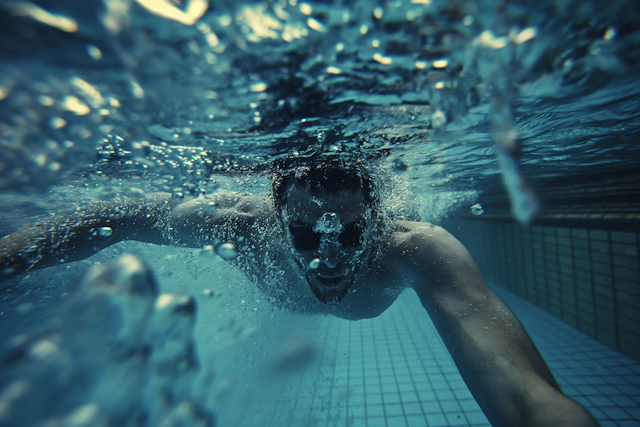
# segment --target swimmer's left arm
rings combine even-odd
[[[489,288],[474,260],[461,243],[442,228],[423,223],[405,223],[409,230],[397,244],[401,258],[419,280],[413,287],[428,312],[470,390],[493,426],[597,426],[596,421],[584,408],[564,395],[529,336],[513,313]]]

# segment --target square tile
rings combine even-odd
[[[473,412],[468,412],[465,414],[468,421],[470,425],[475,427],[476,426],[485,423],[489,424],[488,420],[482,411],[471,411]]]
[[[591,395],[593,396],[588,396],[588,398],[593,404],[593,406],[600,407],[598,408],[603,409],[605,407],[612,407],[617,405],[605,396],[601,395],[595,395],[597,396]]]
[[[414,402],[418,402],[418,398],[415,392],[411,391],[400,392],[400,397],[402,402],[410,403]]]
[[[385,412],[385,408],[381,405],[367,405],[365,408],[365,412],[367,417],[369,417],[384,416]]]
[[[403,403],[403,407],[405,415],[412,415],[423,414],[422,405],[419,403]]]
[[[433,391],[427,390],[425,391],[418,391],[418,396],[420,401],[423,402],[428,402],[432,401],[435,402],[436,400],[436,395]]]
[[[385,407],[386,416],[388,417],[393,416],[400,416],[404,415],[402,405],[398,404],[386,404]]]
[[[407,424],[405,420],[404,416],[400,417],[395,416],[397,417],[388,417],[386,418],[387,424],[388,427],[407,427]]]
[[[381,417],[376,417],[374,418],[370,417],[366,419],[367,423],[367,427],[385,427],[387,426],[386,421],[386,419]]]
[[[386,406],[388,404],[401,403],[401,401],[400,397],[398,393],[383,393],[383,398]]]
[[[410,427],[423,427],[428,424],[426,424],[425,416],[423,415],[407,415],[406,418],[407,426]]]
[[[467,421],[463,414],[459,412],[455,413],[447,413],[446,415],[447,421],[448,419],[449,426],[465,426],[467,425]]]
[[[632,419],[631,415],[626,412],[621,408],[617,407],[602,407],[599,409],[611,419],[618,420],[628,420]]]
[[[457,412],[461,410],[460,406],[456,400],[448,400],[442,401],[441,399],[440,404],[444,412]]]
[[[350,417],[360,418],[364,419],[366,415],[366,409],[364,405],[351,405],[351,404],[347,407],[349,416]]]
[[[444,427],[448,426],[448,424],[447,420],[443,414],[439,413],[434,413],[436,414],[426,414],[425,417],[429,426],[432,427]]]

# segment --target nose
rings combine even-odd
[[[335,268],[339,263],[341,258],[340,253],[339,246],[332,244],[324,245],[320,248],[320,261],[324,264],[331,269]]]

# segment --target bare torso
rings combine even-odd
[[[182,236],[191,234],[192,238],[187,244],[194,246],[209,244],[205,236],[218,236],[220,232],[195,235],[189,230],[209,230],[217,217],[224,218],[225,223],[237,224],[233,231],[226,227],[226,240],[236,242],[240,236],[241,243],[236,243],[240,254],[235,262],[276,305],[295,311],[333,315],[342,318],[353,320],[376,317],[383,313],[412,281],[412,277],[403,266],[402,257],[399,247],[416,228],[433,227],[429,224],[417,222],[400,222],[384,228],[391,231],[379,230],[380,238],[376,240],[362,261],[354,281],[347,295],[337,304],[324,304],[317,299],[294,260],[281,227],[276,219],[274,209],[268,198],[248,195],[233,195],[225,194],[224,197],[193,199],[174,209],[175,223],[189,223],[189,229],[179,230]],[[215,200],[217,208],[214,214],[205,213],[212,200]],[[233,220],[240,216],[241,221]]]

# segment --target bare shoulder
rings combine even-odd
[[[173,213],[174,217],[183,217],[195,215],[205,215],[211,217],[225,215],[233,215],[249,217],[259,217],[269,215],[273,210],[272,205],[268,197],[244,193],[233,192],[225,190],[219,190],[211,195],[187,200],[179,204],[173,208]]]
[[[442,227],[427,222],[405,221],[399,221],[394,224],[394,231],[390,237],[390,242],[391,246],[404,251],[409,249],[418,247],[422,249],[426,249],[437,250],[437,248],[457,240]]]
[[[257,227],[268,226],[276,221],[275,211],[270,199],[265,196],[221,190],[211,195],[188,200],[175,206],[172,210],[170,217],[171,226],[177,231],[184,242],[189,245],[197,245],[211,243],[207,241],[228,235],[241,236],[252,240],[256,237]]]
[[[390,236],[390,254],[394,261],[403,265],[416,273],[425,274],[428,270],[429,274],[449,272],[456,268],[462,271],[477,269],[471,256],[464,246],[452,235],[443,228],[426,222],[416,222],[403,221],[395,223],[397,230]]]

